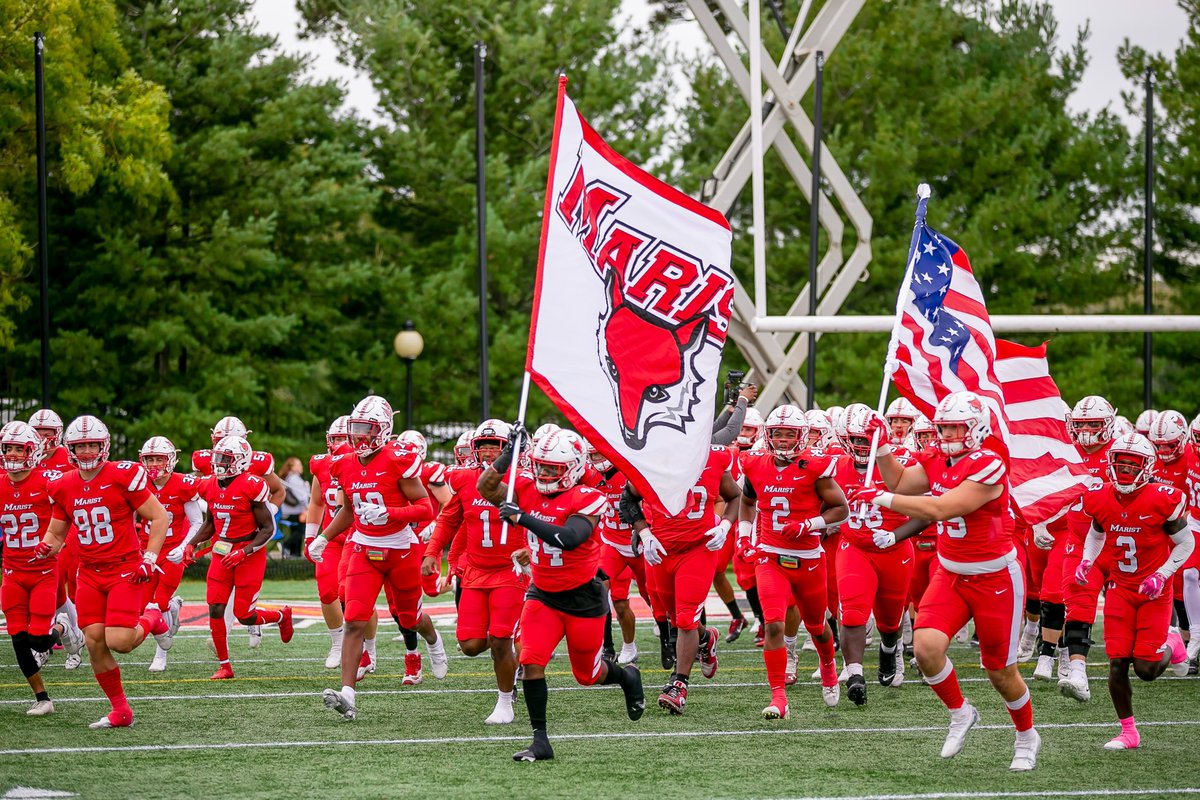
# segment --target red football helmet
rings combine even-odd
[[[846,430],[846,449],[857,464],[866,465],[869,461],[871,449],[871,431],[872,421],[878,419],[878,415],[874,410],[862,403],[853,403],[845,409],[844,415]],[[881,441],[878,445],[886,444]]]
[[[247,439],[250,432],[238,417],[231,416],[227,416],[220,419],[211,431],[211,435],[212,443],[214,447],[226,436],[239,436]]]
[[[891,443],[897,445],[903,444],[915,420],[920,413],[910,401],[900,396],[889,405],[885,414],[885,419],[891,431]]]
[[[576,485],[584,474],[586,466],[586,455],[581,438],[572,432],[560,430],[543,436],[534,446],[530,454],[530,458],[536,487],[541,494],[552,494],[565,491]]]
[[[371,395],[360,401],[348,417],[348,429],[352,445],[359,456],[366,457],[382,449],[391,437],[393,422],[393,411],[387,400],[379,396]]]
[[[428,446],[425,436],[418,431],[414,430],[405,430],[398,435],[395,441],[417,452],[423,462],[427,459]]]
[[[239,436],[231,435],[220,440],[212,451],[212,473],[219,478],[235,477],[244,473],[249,469],[253,451],[247,440]]]
[[[331,455],[335,455],[342,445],[348,444],[349,440],[348,421],[349,417],[346,414],[337,418],[332,422],[327,430],[326,438],[327,452]]]
[[[474,431],[469,430],[463,432],[458,438],[454,446],[454,455],[457,466],[462,466],[470,462],[473,458],[472,445],[472,439],[474,435]]]
[[[59,415],[50,409],[39,409],[32,414],[28,423],[47,443],[46,450],[50,450],[62,444],[62,440],[64,429],[63,423]]]
[[[991,433],[990,412],[984,403],[975,393],[966,391],[949,394],[938,404],[933,421],[937,431],[938,443],[944,455],[954,457],[980,448]]]
[[[1116,411],[1105,398],[1098,396],[1086,396],[1078,401],[1068,414],[1066,420],[1068,432],[1072,440],[1080,446],[1089,447],[1099,445],[1111,440],[1115,433]]]
[[[476,463],[482,466],[490,465],[494,459],[498,457],[507,443],[508,438],[511,432],[511,424],[495,418],[486,420],[479,425],[473,433],[471,441],[471,449],[473,457]]]

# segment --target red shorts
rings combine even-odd
[[[553,609],[533,598],[525,601],[520,618],[520,665],[546,666],[559,642],[565,638],[572,671],[576,680],[582,685],[592,685],[598,680],[601,665],[605,617],[578,617]]]
[[[626,557],[613,547],[602,543],[599,567],[608,576],[611,599],[615,601],[628,601],[632,581],[636,579],[640,593],[645,598],[649,593],[646,585],[645,562],[641,557]]]
[[[736,549],[737,538],[736,533],[736,529],[727,536],[725,543],[721,549],[716,552],[716,557],[714,565],[714,576],[725,573],[733,560]]]
[[[914,628],[935,628],[951,639],[969,620],[974,619],[976,633],[980,643],[981,659],[985,669],[998,670],[1016,663],[1018,644],[1024,620],[1024,577],[1021,562],[1015,559],[1007,568],[981,575],[964,576],[949,572],[939,565],[924,595]]]
[[[1060,536],[1051,550],[1046,553],[1045,567],[1041,583],[1039,598],[1044,603],[1063,604],[1065,600],[1063,592],[1063,566],[1065,546],[1065,536]],[[1073,583],[1073,572],[1071,578]]]
[[[315,564],[315,573],[319,602],[325,605],[334,603],[341,599],[339,589],[340,584],[339,575],[341,561],[345,543],[344,537],[340,537],[335,540],[331,540],[322,554],[322,561]]]
[[[353,549],[347,537],[342,539],[343,546],[341,552],[340,558],[337,563],[337,570],[338,596],[344,605],[347,599],[346,592],[346,580],[349,567],[350,559]]]
[[[175,545],[166,543],[161,550],[157,565],[161,572],[154,572],[150,580],[146,584],[142,584],[143,590],[143,606],[156,603],[160,610],[166,611],[170,600],[181,582],[186,567],[183,563],[173,564],[167,560],[166,555]]]
[[[1081,586],[1075,582],[1075,573],[1082,559],[1082,545],[1069,543],[1065,545],[1062,559],[1061,584],[1066,610],[1065,620],[1070,621],[1083,622],[1090,625],[1096,621],[1099,595],[1107,579],[1110,563],[1109,557],[1101,556],[1090,571],[1087,585]]]
[[[784,622],[787,607],[794,602],[799,607],[804,625],[810,634],[818,635],[824,630],[827,611],[827,572],[825,555],[815,559],[795,559],[795,566],[780,565],[780,556],[773,554],[761,554],[756,566],[756,580],[765,623]]]
[[[3,569],[3,581],[0,585],[0,608],[3,612],[7,631],[10,636],[16,633],[27,632],[37,636],[45,635],[49,630],[55,615],[59,582],[57,566],[55,560],[48,560],[42,570]]]
[[[1132,658],[1142,661],[1157,661],[1161,659],[1160,649],[1165,641],[1171,620],[1173,596],[1171,592],[1164,592],[1159,598],[1152,600],[1134,590],[1109,582],[1105,595],[1105,614],[1104,637],[1106,655],[1110,659]]]
[[[511,584],[502,584],[489,587],[463,587],[459,601],[456,634],[459,641],[488,638],[507,639],[512,637],[523,606],[525,591],[522,587]]]
[[[647,566],[655,592],[653,605],[666,611],[673,625],[681,630],[695,630],[698,626],[700,617],[712,583],[714,562],[719,553],[710,551],[700,542],[685,550],[671,553],[664,557],[661,564]]]
[[[206,602],[211,605],[227,603],[235,587],[234,604],[234,616],[239,620],[253,616],[264,578],[266,565],[266,549],[260,549],[231,569],[224,566],[225,557],[212,552],[207,576]]]
[[[390,599],[395,603],[394,613],[401,627],[415,629],[422,613],[422,589],[420,571],[422,556],[419,546],[406,549],[378,548],[351,542],[346,548],[350,553],[345,582],[346,603],[344,617],[348,621],[368,621],[375,611],[375,604],[384,585],[389,585],[392,593]]]
[[[908,597],[915,609],[919,609],[921,600],[938,565],[936,554],[936,540],[920,537],[912,539],[914,550],[914,572],[909,586]]]
[[[884,633],[892,633],[899,629],[914,568],[913,548],[910,541],[905,541],[885,551],[861,548],[844,538],[837,552],[837,573],[840,600],[839,618],[842,625],[852,627],[865,626],[873,610],[877,628]]]
[[[142,611],[142,586],[131,580],[138,568],[138,561],[98,566],[79,565],[76,589],[78,622],[81,629],[98,623],[113,628],[134,628]]]
[[[748,561],[742,557],[739,553],[735,552],[732,561],[736,580],[738,584],[744,591],[748,591],[757,587],[756,566],[756,561]],[[731,540],[736,537],[730,536]]]

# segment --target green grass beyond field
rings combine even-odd
[[[443,630],[452,658],[449,678],[435,682],[428,669],[421,687],[401,687],[403,648],[391,623],[381,627],[378,673],[360,684],[359,721],[347,724],[321,706],[320,690],[339,684],[335,671],[322,668],[329,641],[321,626],[303,628],[287,647],[268,628],[261,648],[251,652],[242,627],[230,634],[236,681],[208,682],[214,667],[203,630],[184,629],[175,643],[167,673],[146,672],[154,647],[144,646],[121,662],[136,721],[133,729],[93,732],[85,726],[108,711],[87,665],[66,673],[61,652],[43,672],[58,710],[42,720],[23,716],[29,696],[7,642],[0,643],[0,795],[19,785],[95,798],[303,797],[530,798],[739,798],[899,796],[952,797],[1162,796],[1200,785],[1193,766],[1200,716],[1200,681],[1170,678],[1135,686],[1135,704],[1144,740],[1141,751],[1108,754],[1100,746],[1117,731],[1104,682],[1103,654],[1092,653],[1093,701],[1085,706],[1057,695],[1053,684],[1032,684],[1036,720],[1045,742],[1036,772],[1020,776],[1007,772],[1014,734],[1002,703],[984,682],[976,653],[957,645],[952,652],[967,694],[983,713],[983,727],[972,733],[963,754],[949,762],[938,759],[947,717],[932,693],[916,680],[887,691],[874,683],[874,661],[866,667],[871,686],[868,706],[825,709],[810,675],[816,664],[812,652],[802,655],[801,684],[790,689],[792,719],[766,723],[758,714],[769,699],[761,657],[749,635],[719,650],[720,670],[713,682],[695,676],[685,717],[669,717],[654,702],[665,676],[649,625],[638,626],[648,710],[640,722],[629,722],[616,688],[581,689],[572,681],[564,654],[551,663],[549,720],[556,761],[517,765],[509,756],[528,742],[527,718],[519,700],[517,723],[497,728],[482,724],[495,699],[489,659],[467,659],[454,651],[452,628]],[[316,592],[308,582],[269,582],[261,595],[269,600],[310,599]],[[187,583],[182,594],[192,600],[202,599],[202,584]],[[728,619],[715,618],[723,635]]]

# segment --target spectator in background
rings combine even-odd
[[[289,457],[284,462],[278,474],[284,486],[285,496],[280,509],[280,527],[282,535],[281,547],[284,557],[298,557],[302,556],[304,526],[303,516],[310,499],[310,486],[303,476],[303,468],[301,460],[296,457]]]

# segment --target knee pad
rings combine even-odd
[[[825,631],[825,627],[810,627],[806,625],[805,629],[809,636],[814,638],[814,639],[823,635]]]
[[[58,641],[59,637],[55,634],[48,634],[38,635],[26,634],[28,645],[32,650],[43,653],[51,650]]]
[[[1050,630],[1062,630],[1064,626],[1065,616],[1065,605],[1061,603],[1042,602],[1040,606],[1041,618],[1040,623],[1042,628]]]
[[[30,646],[28,633],[23,631],[12,636],[11,640],[13,649],[20,669],[23,675],[27,679],[38,673],[39,669]]]
[[[1025,612],[1030,615],[1039,615],[1043,613],[1042,610],[1043,606],[1040,600],[1035,597],[1027,597],[1025,603]]]
[[[1086,656],[1092,644],[1090,637],[1091,625],[1084,622],[1071,620],[1065,623],[1063,630],[1063,642],[1066,646],[1070,655]]]

